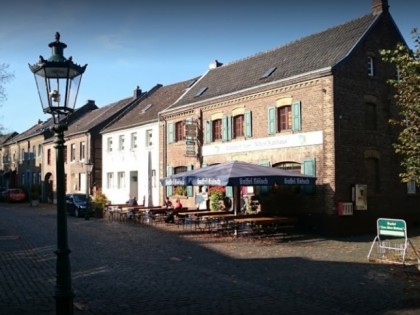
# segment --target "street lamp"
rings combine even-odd
[[[93,163],[90,161],[92,160],[89,160],[85,162],[86,172],[86,202],[85,219],[89,219],[91,208],[91,203],[89,202],[90,196],[90,176],[93,169]]]
[[[65,206],[65,183],[64,160],[64,133],[67,129],[67,118],[74,110],[82,75],[88,65],[82,66],[73,63],[71,56],[67,60],[63,55],[63,50],[68,46],[60,41],[60,35],[57,31],[55,35],[55,41],[50,43],[49,46],[52,50],[52,55],[47,61],[40,55],[38,63],[29,66],[34,75],[43,111],[52,115],[54,124],[52,128],[55,136],[54,142],[56,151],[57,213],[57,249],[55,252],[57,256],[56,267],[56,287],[55,291],[56,309],[56,314],[73,314],[73,301],[74,295],[71,281],[70,250],[68,247],[67,224],[67,216]]]

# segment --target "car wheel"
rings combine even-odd
[[[79,209],[77,208],[75,208],[74,213],[76,217],[79,217],[80,216]]]

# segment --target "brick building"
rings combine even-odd
[[[397,134],[388,123],[389,118],[397,116],[391,88],[385,80],[396,76],[395,68],[381,61],[379,50],[391,48],[404,41],[389,11],[387,0],[372,0],[372,12],[364,16],[271,50],[226,65],[214,60],[207,72],[195,83],[180,101],[161,113],[161,172],[164,176],[231,160],[239,160],[281,168],[317,176],[316,189],[305,190],[301,187],[283,188],[273,191],[272,186],[261,189],[254,187],[243,188],[242,192],[257,195],[267,200],[267,211],[278,214],[298,216],[302,226],[328,234],[348,234],[375,230],[377,217],[391,217],[407,219],[410,226],[416,224],[420,209],[419,194],[407,194],[407,186],[399,181],[400,164],[392,146]],[[201,187],[168,187],[163,193],[172,196],[182,194],[184,206],[196,206],[195,198]]]

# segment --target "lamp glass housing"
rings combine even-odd
[[[38,63],[29,66],[34,75],[39,96],[44,113],[48,113],[52,115],[54,119],[54,123],[58,123],[65,117],[74,111],[82,76],[87,66],[80,66],[72,62],[72,58],[66,59],[63,55],[63,50],[68,46],[60,41],[60,34],[56,32],[56,40],[48,45],[52,48],[52,56],[46,61],[41,55]]]

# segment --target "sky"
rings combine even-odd
[[[27,64],[36,64],[40,55],[47,59],[52,55],[48,44],[53,41],[56,32],[61,33],[61,41],[67,44],[64,54],[68,59],[71,55],[75,63],[88,66],[82,78],[76,108],[91,100],[101,107],[133,95],[134,89],[138,86],[145,92],[157,84],[167,85],[191,79],[204,74],[213,60],[229,63],[278,47],[301,38],[330,28],[370,13],[372,0],[303,0],[293,1],[271,0],[214,0],[210,1],[176,0],[145,1],[141,0],[53,0],[3,0],[0,9],[0,63],[9,65],[8,71],[14,74],[14,79],[3,85],[8,98],[0,103],[0,125],[5,133],[15,131],[21,133],[36,124],[39,119],[47,120],[50,116],[43,114],[33,75]],[[420,25],[420,0],[389,0],[390,12],[406,42],[413,48],[411,31]]]

